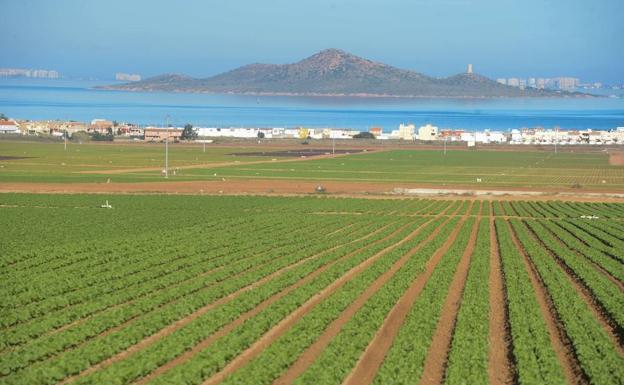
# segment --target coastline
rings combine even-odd
[[[116,91],[129,92],[143,92],[150,93],[155,92],[179,94],[198,94],[221,95],[262,96],[314,97],[357,98],[376,98],[399,99],[430,99],[449,100],[453,99],[464,100],[513,99],[580,99],[605,98],[608,96],[577,92],[558,93],[558,95],[494,95],[490,96],[486,95],[421,95],[414,94],[406,95],[367,93],[334,93],[296,92],[258,92],[248,91],[240,92],[236,91],[222,92],[206,90],[186,89],[163,89],[136,87],[137,88],[130,88],[114,86],[96,86],[89,89],[96,90]]]

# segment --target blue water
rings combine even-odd
[[[254,96],[162,93],[141,93],[95,90],[93,86],[106,83],[101,82],[0,78],[0,111],[11,118],[36,120],[53,119],[88,121],[97,118],[156,125],[163,124],[166,115],[170,115],[172,123],[176,125],[191,123],[196,126],[315,127],[337,127],[363,129],[373,126],[382,126],[386,132],[397,128],[398,124],[411,122],[417,125],[431,123],[440,127],[472,130],[493,129],[506,130],[516,128],[540,126],[550,128],[558,126],[565,129],[610,129],[624,125],[624,91],[617,98],[549,99],[418,99],[370,98]]]

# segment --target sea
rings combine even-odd
[[[605,96],[598,98],[554,98],[446,99],[330,97],[276,96],[261,96],[195,93],[131,92],[99,90],[94,86],[114,83],[105,81],[34,79],[23,78],[0,78],[0,112],[11,118],[35,120],[72,120],[88,122],[98,118],[145,125],[161,126],[167,120],[176,127],[189,123],[201,127],[306,127],[311,128],[332,127],[366,130],[372,127],[381,127],[388,132],[395,129],[402,123],[412,123],[418,126],[429,123],[442,128],[473,130],[508,130],[529,127],[608,130],[624,126],[624,90],[590,90]]]

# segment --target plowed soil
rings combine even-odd
[[[0,192],[49,193],[63,193],[67,194],[80,193],[121,194],[164,194],[217,195],[221,194],[234,195],[275,195],[280,196],[297,195],[327,195],[349,197],[372,198],[394,198],[403,199],[415,196],[394,195],[393,189],[397,187],[431,189],[434,193],[437,187],[428,185],[394,184],[386,183],[329,181],[265,180],[260,179],[244,180],[231,180],[154,182],[132,183],[78,183],[0,183]],[[465,195],[426,195],[426,198],[461,199],[532,200],[558,200],[588,202],[624,202],[624,198],[589,195],[582,193],[566,195],[558,195],[558,190],[544,191],[544,195],[505,195],[490,197],[486,195],[477,197]],[[314,191],[318,185],[322,185],[326,190],[324,194],[319,194]],[[518,191],[533,191],[529,189],[514,189]],[[444,186],[444,190],[448,190],[448,186]],[[622,193],[622,191],[612,191],[616,193]],[[602,191],[598,193],[607,193],[607,191]]]

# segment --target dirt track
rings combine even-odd
[[[556,200],[602,202],[624,202],[624,197],[609,196],[608,194],[622,194],[624,191],[603,191],[599,190],[565,191],[554,189],[543,189],[537,192],[530,189],[515,188],[511,191],[504,190],[505,195],[490,195],[502,192],[494,188],[481,190],[466,186],[457,186],[458,190],[450,189],[447,185],[440,189],[435,186],[425,185],[364,182],[276,180],[264,180],[260,179],[244,180],[233,180],[148,182],[129,183],[0,183],[0,192],[49,193],[70,193],[135,194],[177,194],[214,195],[218,194],[235,195],[316,195],[315,188],[320,184],[327,189],[326,195],[348,197],[373,198],[405,198],[412,197],[476,199],[515,200]],[[393,193],[396,187],[423,190],[423,194],[404,195]],[[464,193],[466,188],[484,195],[476,196]]]

